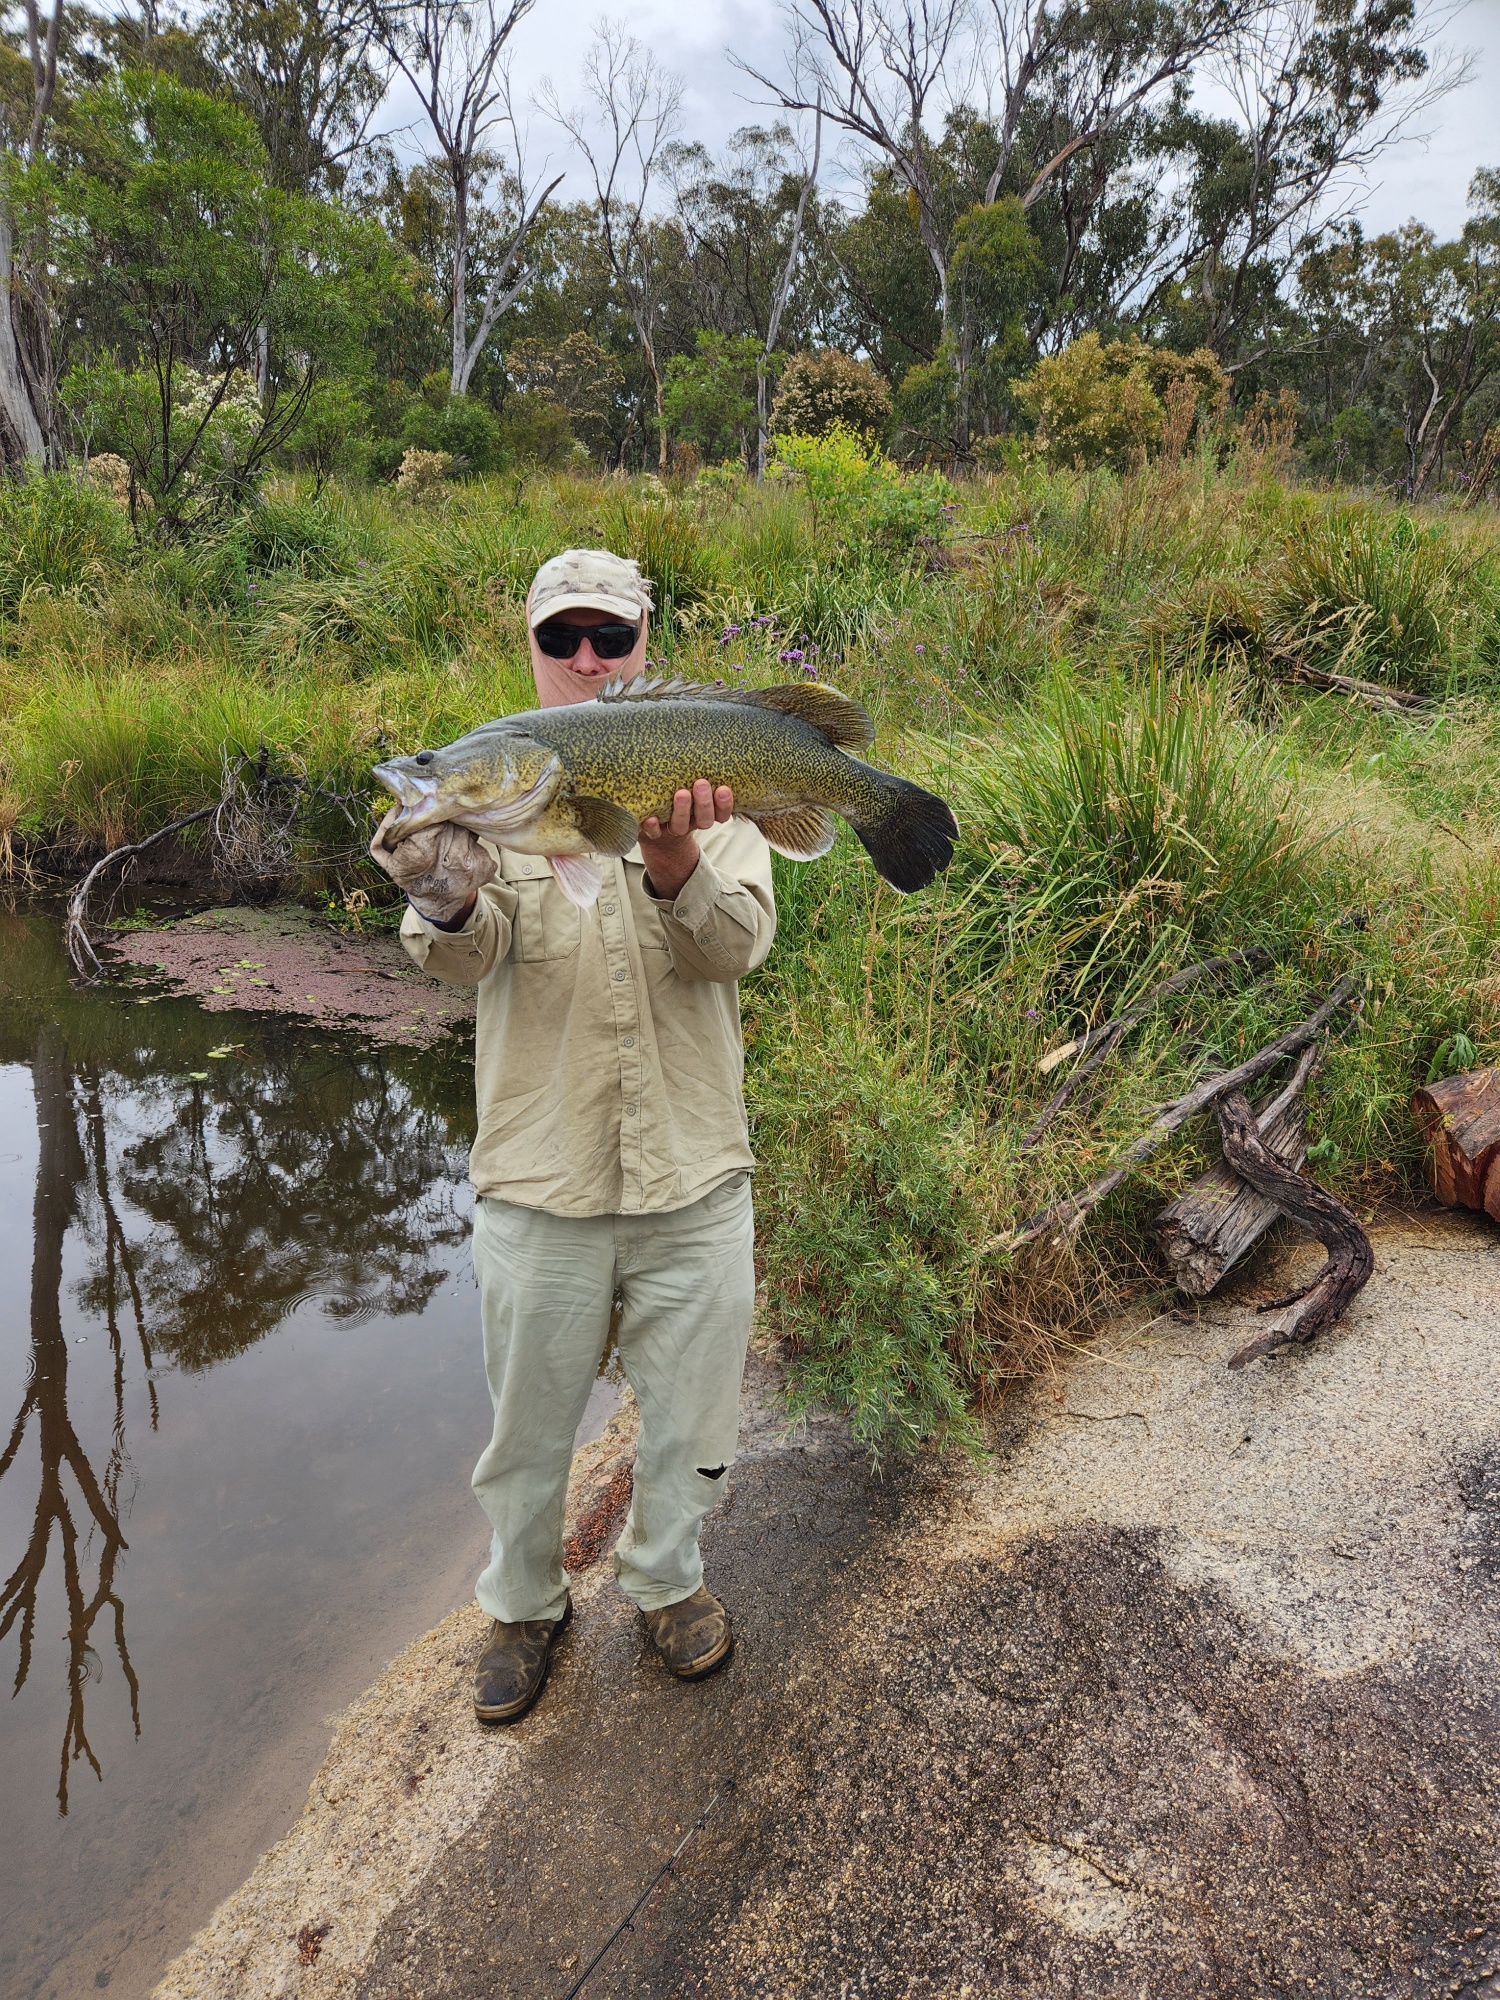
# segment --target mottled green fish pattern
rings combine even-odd
[[[774,849],[796,859],[811,859],[829,851],[836,834],[835,814],[849,822],[882,877],[903,893],[924,887],[950,861],[958,831],[951,809],[935,794],[850,755],[873,741],[873,726],[865,709],[831,687],[808,682],[757,690],[641,679],[611,685],[589,702],[508,716],[482,726],[443,748],[392,759],[376,767],[373,775],[399,802],[381,825],[387,847],[425,827],[451,820],[507,848],[548,857],[563,891],[584,908],[598,895],[599,872],[590,855],[623,855],[635,847],[641,823],[654,815],[665,824],[676,792],[700,778],[733,789],[736,814],[756,823]]]

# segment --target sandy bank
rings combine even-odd
[[[466,1718],[465,1684],[481,1621],[462,1612],[412,1647],[344,1722],[300,1822],[166,1977],[162,1996],[362,1995],[365,2000],[559,1997],[726,1778],[736,1786],[586,1994],[1099,1996],[1478,1995],[1500,1978],[1500,1237],[1477,1218],[1430,1216],[1386,1226],[1377,1237],[1377,1274],[1343,1326],[1308,1350],[1228,1373],[1268,1274],[1193,1318],[1129,1322],[1007,1413],[985,1468],[927,1464],[878,1480],[835,1423],[785,1438],[757,1379],[746,1446],[708,1548],[711,1577],[736,1606],[742,1644],[730,1670],[697,1690],[671,1684],[643,1645],[638,1620],[594,1567],[543,1704],[515,1731],[485,1735]]]

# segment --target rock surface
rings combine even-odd
[[[341,1729],[303,1820],[167,1977],[162,1996],[354,1995],[363,2000],[559,2000],[712,1798],[714,1814],[584,1990],[603,1995],[1114,1997],[1500,1995],[1500,1234],[1480,1218],[1418,1216],[1376,1232],[1377,1273],[1342,1325],[1304,1349],[1228,1373],[1271,1277],[1192,1316],[1130,1321],[1002,1413],[987,1466],[924,1463],[878,1479],[834,1422],[784,1437],[759,1378],[730,1495],[706,1545],[711,1580],[734,1605],[741,1643],[730,1669],[697,1689],[669,1682],[598,1564],[544,1700],[515,1730],[486,1735],[467,1719],[464,1684],[482,1621],[460,1613],[407,1653]],[[621,1463],[618,1433],[592,1476],[607,1484]]]

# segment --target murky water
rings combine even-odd
[[[467,1050],[393,1053],[255,1016],[204,1014],[192,1003],[69,989],[50,916],[0,916],[0,1676],[15,1694],[0,1707],[0,1994],[66,2000],[83,1993],[145,1994],[164,1962],[294,1816],[328,1736],[327,1718],[412,1637],[469,1594],[485,1538],[466,1480],[488,1429],[463,1175],[473,1109]]]

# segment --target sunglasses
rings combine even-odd
[[[588,640],[596,657],[602,660],[617,660],[625,658],[635,649],[640,633],[640,626],[622,622],[613,622],[583,626],[555,620],[546,622],[535,628],[534,636],[541,651],[547,658],[571,660],[576,656],[583,641]]]

